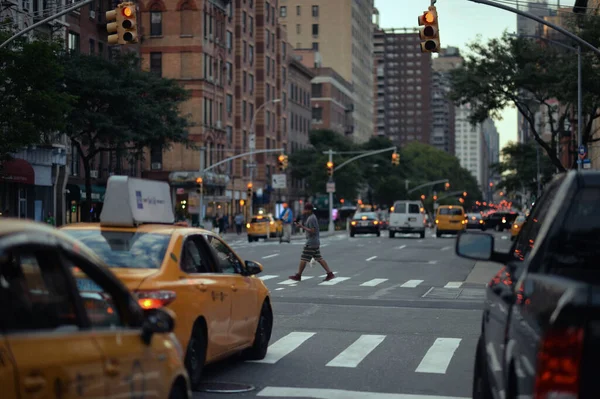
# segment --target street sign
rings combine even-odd
[[[285,189],[287,186],[287,182],[286,175],[284,174],[275,174],[273,175],[272,176],[272,187],[275,189]]]
[[[578,151],[580,155],[585,155],[587,152],[586,147],[584,145],[580,145]]]
[[[326,186],[326,192],[329,193],[335,193],[336,189],[335,182],[328,182]]]
[[[256,138],[255,134],[251,134],[249,137],[249,147],[252,151],[253,150],[256,148]]]

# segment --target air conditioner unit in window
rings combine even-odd
[[[91,170],[90,173],[90,177],[93,178],[98,178],[98,170]]]
[[[162,163],[160,162],[155,162],[151,163],[151,169],[154,170],[158,170],[162,169]]]
[[[96,12],[94,10],[90,10],[89,13],[90,20],[91,19],[95,19],[96,15]]]
[[[222,121],[218,120],[220,121],[216,121],[216,128],[218,129],[222,129]]]

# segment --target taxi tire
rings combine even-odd
[[[197,389],[202,380],[202,374],[206,360],[207,348],[207,341],[204,325],[197,325],[194,329],[192,337],[189,342],[185,358],[185,366],[188,373],[192,389]],[[190,356],[194,356],[198,359],[195,370],[192,370],[191,360]],[[196,353],[189,352],[195,350]]]
[[[266,301],[263,305],[257,326],[253,346],[247,349],[244,354],[244,358],[248,360],[261,360],[265,358],[267,353],[272,331],[273,321],[273,317],[271,309],[268,303]]]
[[[180,384],[176,383],[171,389],[168,399],[189,399],[188,394],[185,388],[185,387]]]

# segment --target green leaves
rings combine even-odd
[[[498,187],[510,193],[514,193],[518,191],[522,191],[536,192],[537,188],[537,177],[538,169],[536,144],[532,142],[524,144],[516,143],[511,143],[502,149],[502,161],[496,165],[494,165],[494,169],[502,176],[502,180]],[[539,163],[542,185],[550,181],[554,173],[554,167],[548,158],[540,151]]]

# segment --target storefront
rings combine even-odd
[[[35,172],[32,165],[26,160],[16,158],[5,162],[0,169],[0,211],[4,216],[22,218],[32,218],[35,212],[32,200],[35,195]]]
[[[67,224],[81,222],[98,222],[104,201],[104,198],[106,190],[106,186],[94,185],[91,186],[92,192],[91,191],[92,206],[88,210],[87,201],[86,188],[84,184],[67,184],[66,188],[67,194],[66,202],[67,208]]]

